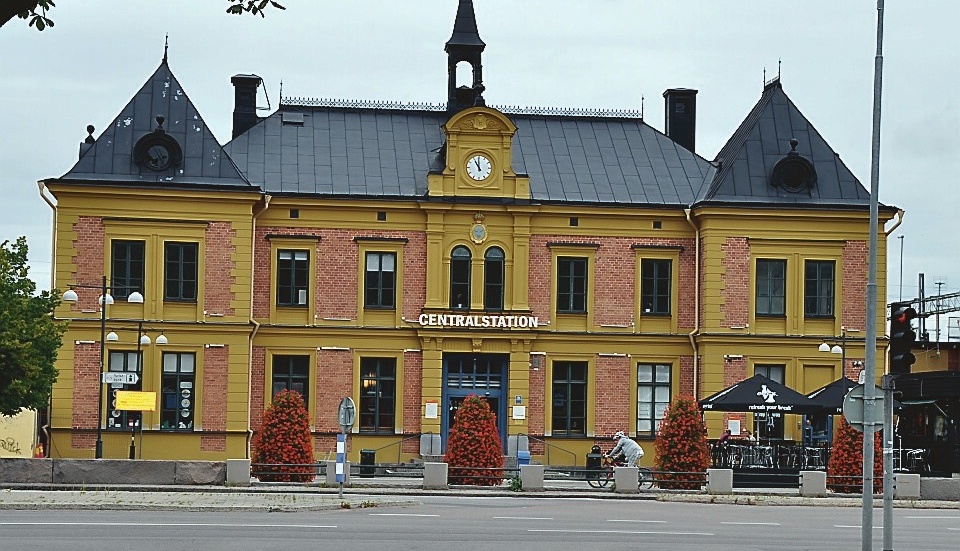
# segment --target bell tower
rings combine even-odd
[[[445,45],[445,50],[448,54],[448,101],[447,106],[448,112],[452,114],[469,107],[486,105],[482,96],[483,89],[481,55],[486,45],[480,38],[477,27],[472,0],[460,0],[457,12],[452,36]],[[464,83],[457,84],[457,74],[458,64],[469,63],[472,69],[472,81],[469,85]]]

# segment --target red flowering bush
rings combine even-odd
[[[287,482],[309,482],[313,480],[315,471],[315,460],[311,435],[309,415],[302,397],[299,392],[286,390],[276,393],[273,401],[264,414],[261,427],[254,437],[252,463],[257,464],[254,468],[257,478],[266,482],[276,481]]]
[[[678,396],[669,406],[661,423],[655,443],[656,457],[655,467],[657,484],[663,489],[700,489],[704,483],[704,475],[711,462],[706,429],[696,403],[690,396]]]
[[[827,470],[827,487],[832,491],[840,493],[862,493],[864,481],[860,478],[863,472],[863,434],[851,426],[845,418],[841,418],[840,428],[835,432]],[[883,476],[882,453],[881,445],[882,434],[877,432],[874,439],[874,493],[882,492]]]
[[[493,486],[502,484],[503,474],[502,444],[496,424],[496,418],[486,401],[474,395],[469,395],[457,410],[454,425],[449,432],[447,450],[444,460],[449,466],[450,483],[483,486]]]

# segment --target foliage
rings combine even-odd
[[[657,484],[663,489],[698,489],[704,484],[703,475],[709,467],[711,458],[707,441],[707,432],[697,405],[693,398],[688,396],[678,396],[668,408],[661,423],[655,444],[656,456]]]
[[[454,426],[450,429],[446,455],[444,459],[450,470],[449,476],[451,483],[482,486],[500,485],[503,475],[502,445],[496,423],[496,417],[485,400],[471,394],[463,402],[457,411]]]
[[[518,492],[522,491],[522,479],[519,475],[515,475],[509,479],[509,489],[514,492]]]
[[[832,491],[840,493],[862,493],[863,487],[862,475],[863,471],[863,435],[849,424],[842,416],[839,429],[835,432],[827,470],[827,486]],[[876,432],[874,440],[874,493],[882,492],[883,474],[881,439],[881,432]]]
[[[57,378],[56,360],[66,325],[55,321],[51,315],[60,302],[58,292],[36,292],[36,285],[28,276],[27,255],[28,249],[25,237],[19,237],[16,242],[4,241],[0,246],[0,414],[15,415],[22,408],[41,409],[48,404],[53,384]]]
[[[49,27],[54,27],[54,21],[48,17],[48,11],[57,6],[53,0],[3,0],[0,4],[0,28],[15,16],[28,21],[28,26],[35,27],[38,31],[42,31]],[[232,14],[238,14],[248,13],[265,17],[267,10],[271,8],[282,10],[286,9],[283,5],[273,0],[227,0],[230,5],[225,12]]]
[[[254,437],[252,463],[257,464],[255,468],[256,475],[261,481],[270,482],[277,481],[308,482],[313,480],[315,471],[315,460],[311,435],[309,415],[302,397],[297,391],[286,390],[277,393],[274,397],[273,402],[265,412],[260,429]]]

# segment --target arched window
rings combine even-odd
[[[503,310],[504,304],[504,262],[505,256],[503,250],[498,247],[490,247],[486,252],[484,256],[484,308],[487,310]]]
[[[452,250],[450,269],[450,296],[452,309],[470,309],[470,282],[471,260],[472,256],[470,251],[467,247],[459,246]]]

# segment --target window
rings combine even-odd
[[[396,360],[392,358],[361,358],[359,418],[360,430],[375,432],[386,431],[393,432],[395,424],[396,388]]]
[[[164,353],[162,362],[160,423],[161,429],[175,430],[193,430],[196,395],[195,390],[195,355],[191,353]]]
[[[656,436],[671,398],[671,366],[667,364],[638,364],[637,377],[637,426],[636,430],[638,435],[652,438]]]
[[[641,295],[642,313],[648,315],[671,315],[671,261],[663,259],[641,259]]]
[[[452,250],[450,269],[450,285],[451,309],[470,309],[470,281],[471,261],[472,255],[467,247],[459,246]]]
[[[284,390],[292,390],[301,394],[308,409],[310,360],[309,356],[273,355],[271,397]]]
[[[277,306],[307,306],[308,290],[307,288],[309,253],[304,250],[278,250],[277,277]]]
[[[586,313],[587,271],[587,259],[580,257],[558,257],[557,296],[557,313]]]
[[[782,439],[784,436],[784,418],[782,413],[756,413],[754,416],[754,435],[759,439]],[[785,365],[755,365],[755,374],[764,376],[780,384],[785,384]]]
[[[486,251],[484,259],[484,308],[487,310],[502,310],[504,306],[504,283],[505,279],[504,268],[504,262],[505,256],[503,250],[497,247],[491,247]]]
[[[365,308],[376,308],[391,309],[395,308],[396,268],[396,254],[383,252],[366,252],[365,290]]]
[[[193,302],[197,301],[198,247],[198,243],[166,242],[165,247],[165,283],[164,300]]]
[[[756,315],[785,316],[785,285],[786,261],[773,259],[757,259],[756,266]]]
[[[137,382],[132,384],[116,383],[110,383],[107,396],[109,411],[105,428],[122,430],[126,429],[139,428],[141,421],[141,412],[137,411],[116,410],[112,407],[115,400],[115,392],[119,390],[126,391],[142,391],[142,381],[139,377],[142,373],[138,353],[127,351],[114,351],[109,353],[109,360],[108,371],[112,373],[123,372],[137,374],[138,378]]]
[[[831,261],[816,261],[806,260],[805,266],[804,311],[804,315],[808,317],[831,317],[834,313],[834,293],[835,263]]]
[[[557,436],[585,436],[587,393],[587,362],[554,362],[553,367],[552,400],[552,435]]]
[[[133,292],[143,293],[145,246],[144,241],[112,240],[112,276],[110,292],[115,299],[125,299]]]

